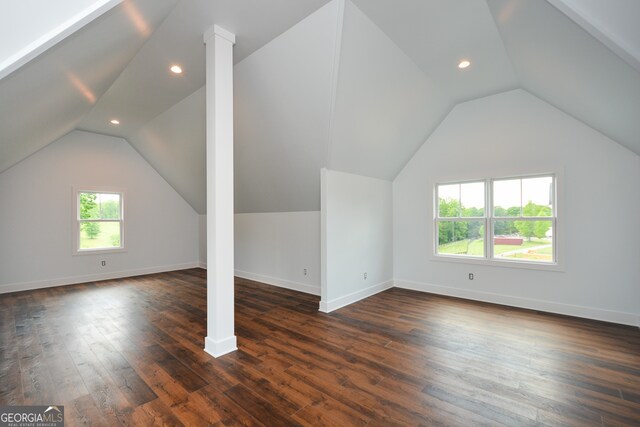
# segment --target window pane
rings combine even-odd
[[[80,204],[80,219],[100,219],[99,215],[99,211],[97,201],[98,193],[85,193],[83,192],[79,194]]]
[[[100,219],[120,219],[120,215],[121,211],[120,206],[120,194],[106,193],[102,193],[98,195],[98,204],[100,212]]]
[[[438,211],[439,217],[445,218],[450,217],[460,217],[460,184],[453,184],[449,185],[438,185]]]
[[[121,199],[120,194],[106,193],[80,192],[80,219],[92,219],[96,220],[101,219],[120,219],[121,207],[120,209]]]
[[[469,256],[480,257],[484,257],[484,221],[438,221],[438,253],[443,254]]]
[[[80,249],[93,249],[116,248],[121,248],[121,237],[120,222],[80,222]]]
[[[552,221],[526,221],[509,220],[505,221],[494,221],[494,231],[493,248],[494,258],[503,259],[522,260],[540,262],[553,262],[553,232]]]
[[[521,179],[515,179],[513,180],[501,180],[493,182],[493,194],[494,216],[499,217],[515,217],[521,215]]]
[[[528,178],[522,180],[523,216],[553,216],[553,177],[546,177]]]
[[[461,201],[461,217],[483,217],[485,209],[485,196],[484,194],[485,186],[484,182],[477,182],[473,183],[465,183],[460,185]]]

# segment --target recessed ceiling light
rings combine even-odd
[[[463,69],[464,69],[470,66],[471,62],[467,60],[463,60],[458,64],[458,68]]]
[[[120,121],[116,119],[112,119],[111,121],[110,119],[110,123],[114,125],[119,125],[120,123]]]
[[[183,70],[182,69],[180,66],[176,65],[172,65],[169,70],[175,74],[181,74]]]

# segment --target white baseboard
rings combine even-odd
[[[357,291],[339,298],[334,299],[330,301],[321,301],[319,310],[323,312],[328,313],[361,300],[391,288],[395,285],[393,280],[390,280],[359,291]]]
[[[254,273],[239,270],[235,270],[235,276],[264,283],[267,284],[292,290],[315,295],[320,295],[320,288],[305,284],[284,279],[272,277]]]
[[[473,290],[456,288],[419,282],[408,281],[404,280],[395,280],[395,286],[399,288],[419,291],[491,303],[546,312],[609,322],[640,327],[640,317],[634,314],[560,303],[491,293]]]
[[[207,263],[205,262],[198,262],[198,267],[203,269],[207,269]]]
[[[128,270],[94,274],[75,276],[38,281],[9,284],[0,285],[0,294],[21,291],[38,289],[75,284],[115,279],[172,271],[194,268],[196,268],[200,265],[196,262],[187,263]]]
[[[205,346],[204,351],[216,358],[237,350],[237,340],[236,336],[233,336],[217,341],[207,336],[205,339]]]

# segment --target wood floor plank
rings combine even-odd
[[[366,426],[371,420],[370,418],[342,403],[328,396],[314,404],[305,407],[292,416],[295,420],[300,422],[300,424],[308,426],[333,426],[337,427],[346,426]]]
[[[259,422],[265,425],[292,426],[296,426],[300,424],[295,422],[283,409],[270,403],[269,401],[246,387],[242,384],[238,384],[225,392],[225,395],[241,407],[254,418]]]
[[[57,389],[57,393],[59,397],[58,403],[64,405],[89,394],[82,378],[79,373],[75,364],[70,355],[66,352],[60,352],[52,356],[48,356],[45,363],[49,374],[53,383]]]
[[[153,361],[156,363],[181,384],[186,389],[191,392],[203,387],[207,385],[207,382],[202,378],[159,345],[153,345],[146,348],[149,353]]]
[[[133,418],[136,425],[153,426],[183,426],[183,424],[160,399],[156,399],[137,407]],[[140,420],[136,420],[136,416],[140,416]],[[145,412],[143,416],[141,412]]]
[[[134,408],[156,399],[156,395],[147,384],[141,379],[137,373],[123,356],[109,345],[108,341],[99,343],[91,343],[90,348],[97,358],[108,371],[113,381]]]
[[[15,344],[15,340],[11,341],[7,340],[6,345],[0,348],[0,406],[18,406],[23,405],[24,395],[21,378],[21,372],[18,349]]]
[[[114,425],[122,424],[127,426],[130,422],[130,417],[134,408],[122,393],[107,371],[92,352],[87,344],[68,350],[96,406],[109,424]]]
[[[97,407],[93,399],[89,394],[75,399],[69,403],[65,403],[65,425],[74,426],[88,426],[86,425],[105,427],[110,425]]]
[[[0,405],[64,404],[68,425],[185,425],[189,426],[234,425],[436,426],[504,425],[513,426],[640,426],[640,331],[635,328],[394,288],[329,314],[318,312],[319,297],[236,278],[236,329],[239,351],[214,359],[202,350],[206,327],[206,270],[191,269],[129,278],[0,295]]]
[[[224,425],[264,426],[265,425],[244,409],[243,404],[239,404],[230,398],[223,392],[210,386],[208,386],[192,394],[193,397],[197,396],[197,400],[189,400],[189,403],[194,403],[190,407],[193,411],[201,414],[203,418],[207,416],[206,413],[213,415]]]

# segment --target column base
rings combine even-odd
[[[205,337],[205,344],[204,351],[216,358],[237,350],[237,341],[236,336],[232,336],[222,340],[216,341],[209,337]]]

